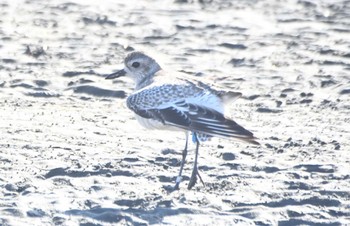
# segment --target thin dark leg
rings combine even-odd
[[[200,144],[196,133],[194,133],[195,138],[196,142],[196,148],[194,164],[191,177],[188,185],[188,189],[190,189],[196,184],[197,180],[197,174],[200,177],[200,179],[202,182],[203,183],[202,179],[201,178],[199,175],[198,170],[197,164],[198,158],[198,154],[199,146]]]
[[[176,183],[174,187],[174,190],[178,190],[179,189],[179,185],[182,179],[182,172],[184,167],[187,154],[188,140],[189,132],[186,132],[186,142],[185,147],[182,153],[182,158],[179,174],[176,179]]]

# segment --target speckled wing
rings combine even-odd
[[[165,125],[172,126],[195,132],[213,136],[228,138],[236,138],[254,144],[259,144],[255,140],[255,138],[252,133],[241,126],[234,121],[230,119],[225,118],[221,112],[201,105],[197,103],[193,103],[193,97],[183,96],[183,97],[179,94],[173,100],[169,95],[166,101],[160,101],[156,98],[153,102],[155,104],[145,103],[137,103],[140,98],[144,101],[147,100],[152,102],[147,92],[151,94],[152,90],[145,90],[145,91],[137,93],[129,97],[127,101],[128,107],[134,111],[137,114],[142,117],[159,121]],[[150,96],[154,99],[154,94]],[[160,95],[159,99],[163,99]]]

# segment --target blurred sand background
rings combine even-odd
[[[150,225],[154,224],[193,225],[350,225],[350,1],[304,0],[271,1],[267,0],[230,1],[216,0],[97,1],[63,1],[55,0],[19,1],[1,0],[0,5],[0,203],[0,225]],[[133,89],[132,81],[123,78],[113,82],[104,80],[105,75],[122,67],[122,60],[131,50],[142,50],[154,57],[166,69],[185,72],[190,76],[202,77],[228,89],[242,92],[244,96],[229,107],[228,115],[255,133],[262,144],[260,148],[230,140],[215,139],[200,148],[199,169],[207,186],[198,183],[192,191],[186,189],[191,170],[195,146],[191,144],[181,190],[168,194],[164,187],[174,184],[179,169],[184,139],[183,134],[144,130],[136,121],[125,105],[125,98]]]

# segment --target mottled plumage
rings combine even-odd
[[[182,74],[176,73],[170,73],[163,71],[155,60],[141,52],[132,52],[125,58],[124,62],[125,68],[108,76],[107,79],[117,78],[126,74],[130,76],[135,82],[135,91],[127,99],[127,106],[136,113],[137,120],[145,127],[151,129],[160,129],[189,131],[193,133],[197,144],[196,155],[196,159],[198,153],[199,141],[215,136],[226,138],[234,138],[257,145],[258,143],[252,133],[241,126],[231,119],[224,116],[224,105],[240,97],[242,93],[227,91],[217,90],[197,79],[191,79]],[[190,189],[196,181],[196,176],[199,175],[197,169],[197,163],[195,159],[195,164],[189,186]],[[182,164],[175,188],[178,188],[179,183],[183,166],[187,152],[187,136],[186,138],[186,146],[184,151]]]

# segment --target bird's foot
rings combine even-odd
[[[197,171],[197,174],[200,180],[204,187],[205,187],[205,184],[199,173],[199,171]]]
[[[176,181],[176,183],[173,189],[174,190],[179,190],[179,184],[180,184],[182,180],[182,176],[177,176]]]
[[[177,175],[176,182],[175,186],[169,186],[171,185],[165,186],[162,187],[169,193],[171,193],[177,190],[179,190],[179,186],[181,182],[182,178],[182,176],[178,176]]]
[[[200,175],[198,170],[197,167],[195,167],[192,172],[192,173],[188,186],[188,190],[189,190],[196,184],[197,180],[197,175],[198,177],[202,183],[205,188],[205,184],[203,180]]]

